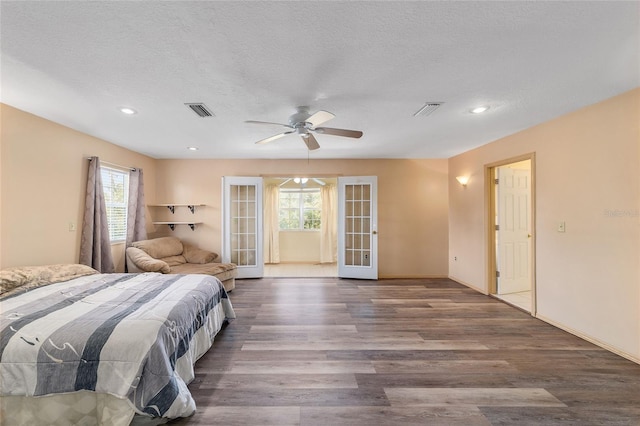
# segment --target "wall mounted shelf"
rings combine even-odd
[[[151,204],[147,206],[152,207],[167,207],[171,212],[173,215],[175,212],[175,208],[178,207],[187,207],[191,212],[193,215],[195,212],[195,208],[198,207],[202,207],[207,205],[205,204],[174,204],[168,203],[170,204]]]
[[[155,225],[168,225],[169,227],[172,231],[174,230],[176,225],[187,225],[192,229],[190,230],[195,230],[195,225],[203,224],[201,223],[203,222],[151,222]]]

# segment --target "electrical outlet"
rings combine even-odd
[[[558,225],[557,232],[564,233],[566,230],[566,226],[565,221],[560,221]]]
[[[457,256],[454,256],[454,261],[457,261]]]

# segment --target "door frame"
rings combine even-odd
[[[533,152],[486,164],[484,165],[485,187],[485,232],[487,248],[486,254],[488,294],[493,295],[497,292],[496,268],[497,262],[496,256],[495,219],[496,212],[495,185],[496,168],[521,161],[530,160],[531,164],[531,201],[530,206],[531,228],[531,252],[530,256],[531,278],[531,292],[532,296],[531,309],[531,315],[536,317],[537,309],[536,280],[536,218],[535,214],[536,210],[536,171],[535,152]]]
[[[263,174],[259,175],[263,180],[263,191],[265,186],[265,181],[269,179],[293,179],[297,177],[300,178],[305,177],[309,179],[330,179],[335,180],[336,190],[336,203],[338,196],[337,198],[338,179],[345,176],[341,174],[325,173],[277,173],[275,174]],[[336,205],[335,223],[333,224],[337,230],[339,220],[338,219],[337,207]],[[336,264],[335,272],[336,279],[338,275],[337,270],[337,259],[338,251],[336,246],[336,261],[332,262]],[[264,212],[265,204],[263,199],[262,207],[263,221],[264,221]],[[286,263],[298,263],[294,261],[290,262],[283,261],[279,264]],[[264,241],[264,222],[262,228],[263,236],[263,243]],[[263,264],[267,265],[264,261],[264,252],[263,255]],[[337,236],[336,238],[336,245],[337,247]],[[306,261],[301,263],[307,263]]]

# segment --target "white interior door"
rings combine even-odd
[[[377,177],[373,176],[363,177],[338,177],[338,276],[343,278],[378,279],[377,220]]]
[[[238,278],[259,278],[263,276],[264,265],[263,261],[262,202],[262,178],[254,177],[223,177],[223,251],[222,256],[223,262],[231,262],[237,265]]]
[[[497,247],[497,294],[505,294],[531,290],[531,198],[531,170],[510,168],[505,166],[496,168],[498,183],[496,188],[497,192],[497,228],[496,233]]]

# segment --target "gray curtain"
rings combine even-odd
[[[98,157],[92,157],[89,162],[89,169],[88,173],[84,215],[80,248],[80,263],[87,265],[103,273],[113,273],[115,269],[111,251],[111,247],[101,175],[100,170],[100,165]]]
[[[128,205],[127,222],[126,247],[130,246],[132,242],[147,239],[146,227],[145,208],[143,173],[142,169],[131,169],[129,176],[129,192]]]

